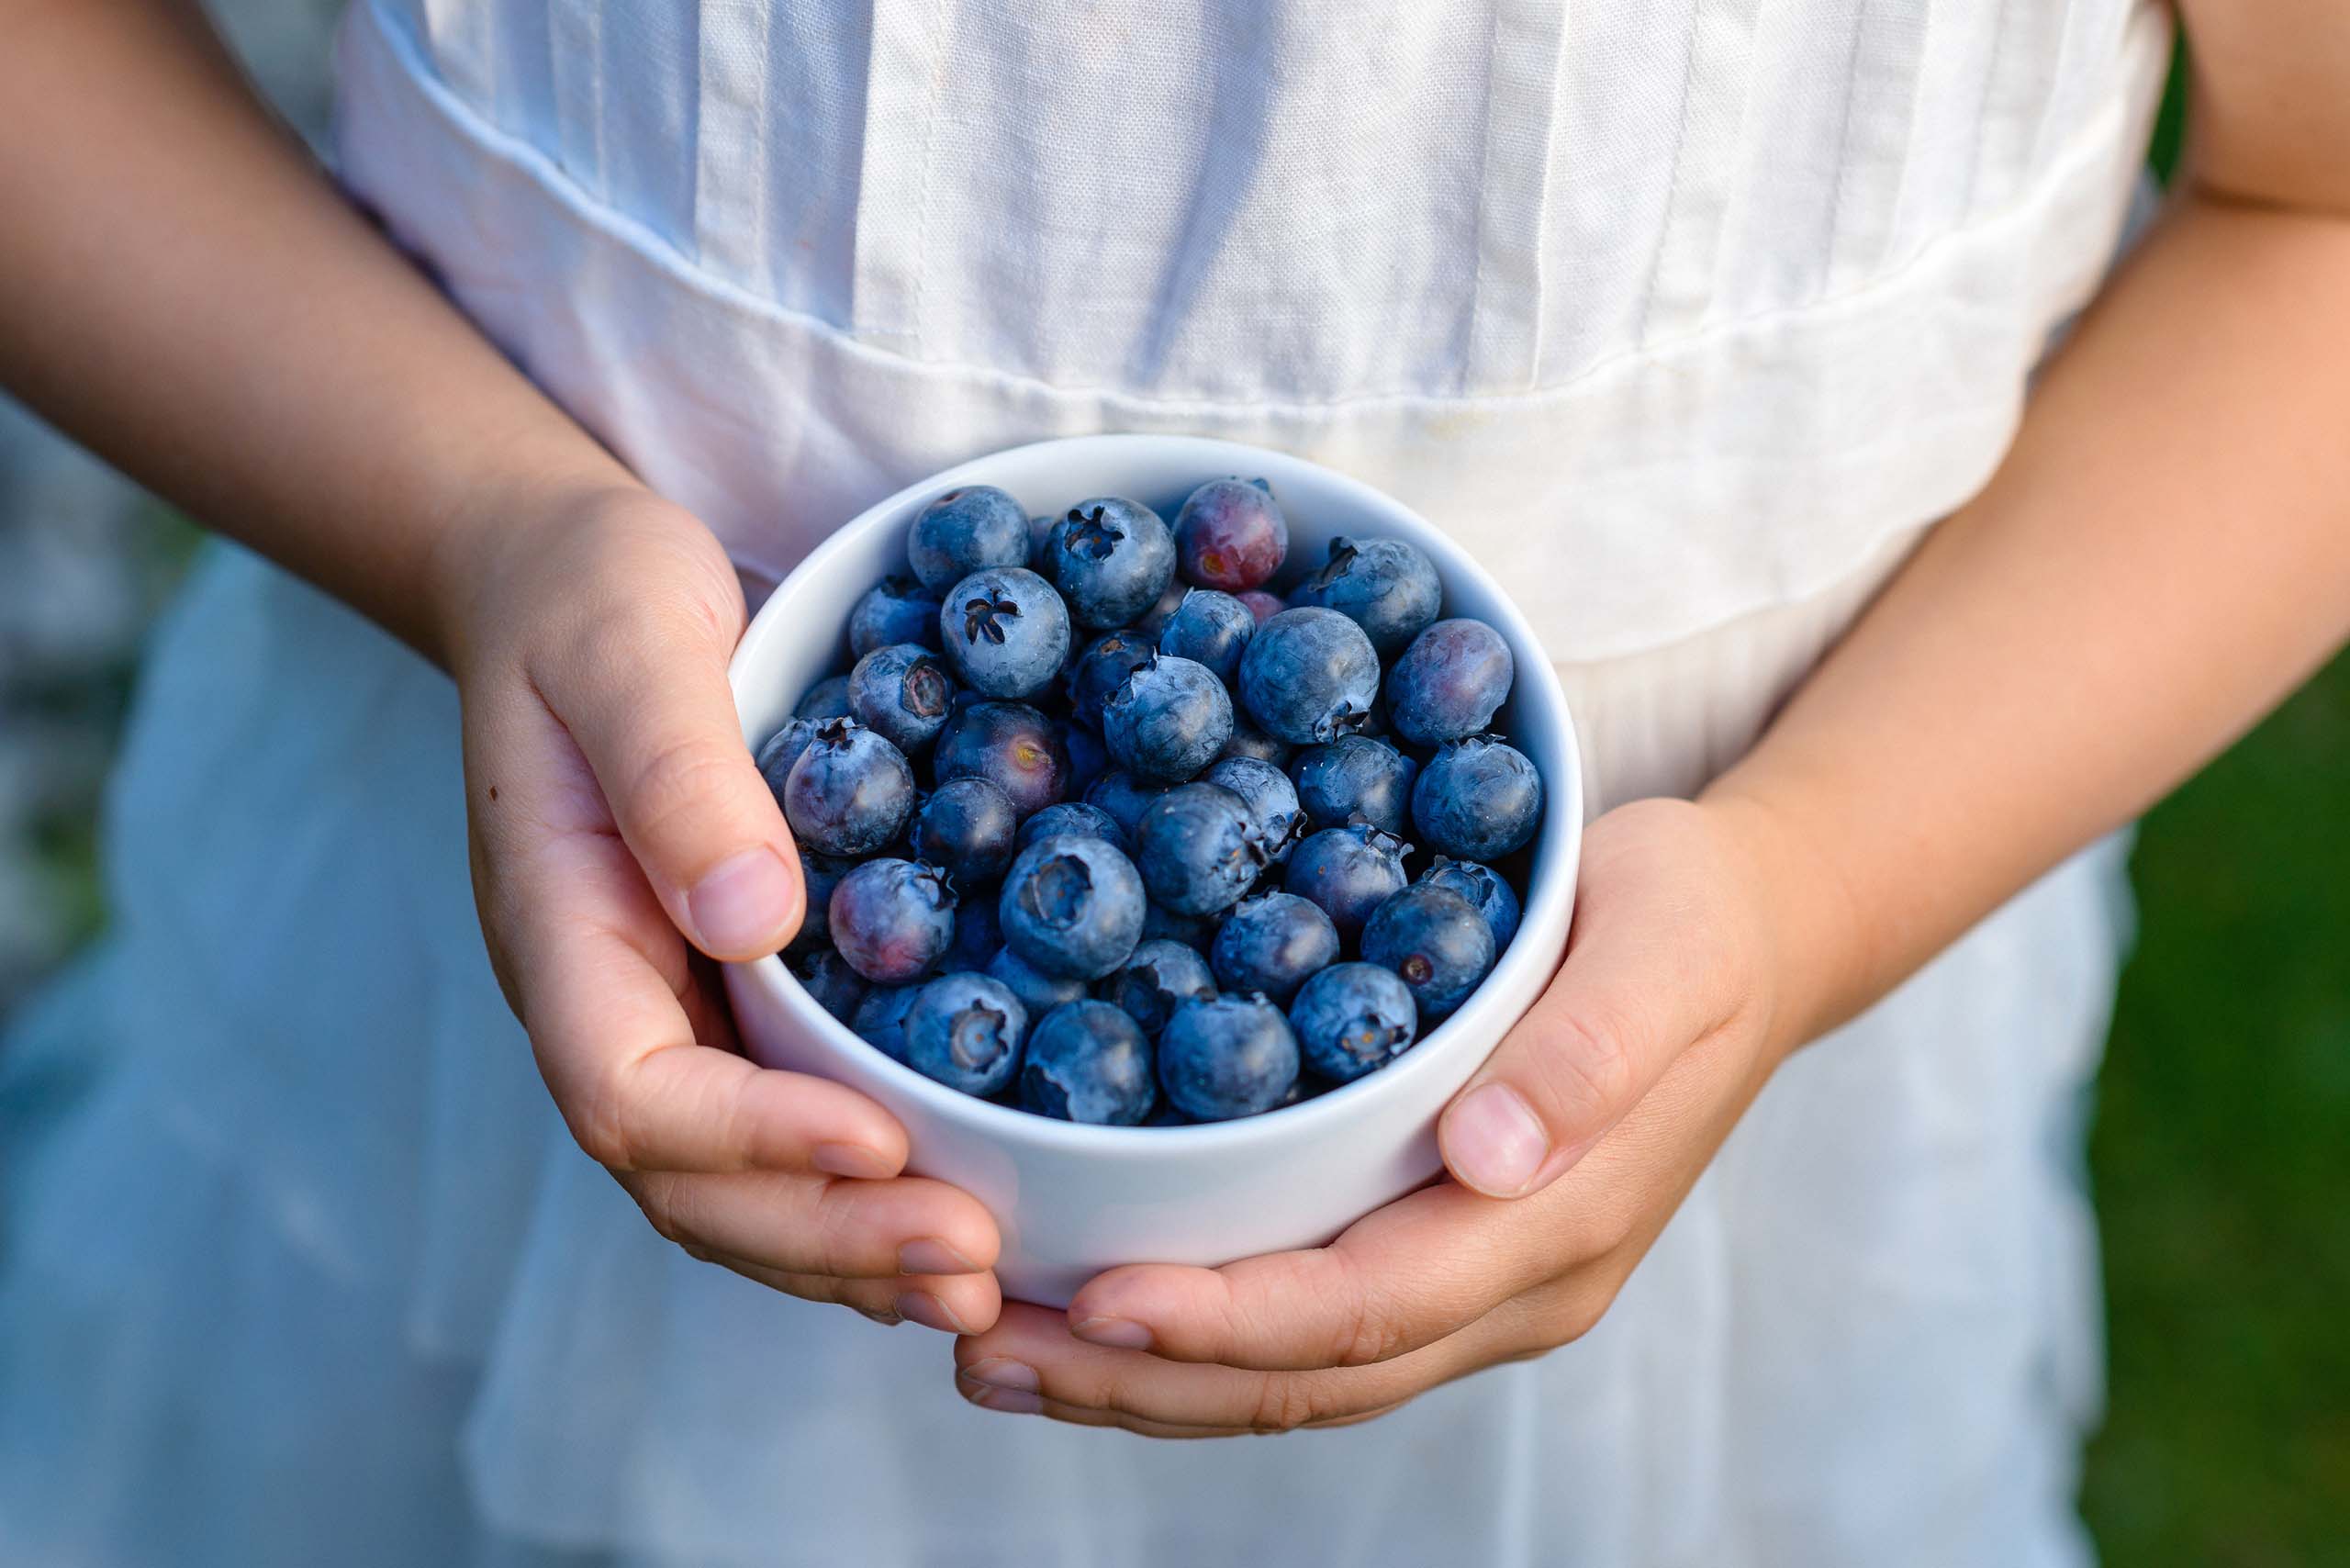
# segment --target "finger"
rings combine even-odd
[[[678,930],[713,958],[744,959],[777,952],[799,927],[804,898],[796,855],[782,813],[744,744],[724,669],[742,620],[739,592],[729,575],[724,600],[711,602],[717,588],[685,588],[634,602],[626,614],[589,617],[574,639],[539,660],[531,672],[550,709],[576,739],[613,812],[621,833]]]
[[[1415,1351],[1460,1331],[1502,1304],[1573,1262],[1584,1249],[1578,1213],[1567,1205],[1505,1205],[1444,1181],[1373,1212],[1325,1248],[1260,1256],[1216,1269],[1141,1264],[1109,1271],[1083,1286],[1066,1315],[1075,1337],[1101,1346],[1147,1350],[1167,1360],[1252,1369],[1298,1371],[1370,1365]]]
[[[1516,1198],[1539,1191],[1572,1165],[1638,1103],[1683,1051],[1733,1022],[1739,1003],[1720,958],[1719,918],[1709,906],[1710,890],[1695,878],[1684,887],[1641,865],[1612,864],[1603,845],[1583,879],[1572,934],[1562,965],[1545,993],[1447,1108],[1438,1127],[1446,1164],[1464,1185],[1493,1197]]]
[[[1266,1435],[1252,1428],[1228,1426],[1187,1426],[1150,1420],[1114,1410],[1089,1408],[982,1382],[967,1372],[957,1373],[957,1390],[970,1403],[988,1410],[1009,1415],[1038,1415],[1065,1424],[1119,1429],[1149,1439],[1184,1440]],[[1328,1429],[1361,1424],[1400,1409],[1406,1401],[1344,1417],[1304,1423],[1301,1429]]]
[[[477,896],[487,938],[509,998],[530,1034],[541,1070],[576,1140],[593,1157],[614,1170],[810,1169],[873,1180],[896,1175],[907,1158],[904,1130],[873,1101],[833,1081],[762,1069],[706,1041],[725,1039],[680,938],[654,898],[636,861],[617,836],[576,745],[532,694],[517,689],[468,705],[466,743]]]
[[[949,1276],[908,1276],[894,1280],[851,1280],[831,1275],[789,1273],[724,1255],[696,1253],[705,1260],[800,1300],[845,1305],[886,1327],[909,1321],[946,1334],[964,1335],[983,1332],[994,1324],[1003,1304],[999,1284],[992,1272]]]
[[[982,1272],[993,1267],[998,1236],[985,1209],[971,1196],[946,1183],[917,1178],[867,1182],[767,1171],[698,1175],[656,1171],[623,1175],[622,1181],[661,1235],[674,1241],[784,1271],[856,1278],[888,1278],[913,1274]]]
[[[1472,1348],[1466,1335],[1376,1366],[1311,1372],[1264,1372],[1214,1365],[1175,1363],[1141,1352],[1093,1346],[1070,1335],[1060,1314],[1012,1302],[990,1331],[957,1341],[955,1355],[958,1373],[988,1387],[1165,1426],[1281,1431],[1359,1417],[1398,1404],[1468,1369]]]

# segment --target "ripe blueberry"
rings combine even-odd
[[[1417,1014],[1408,988],[1395,972],[1373,964],[1351,961],[1326,969],[1304,984],[1288,1014],[1305,1061],[1320,1075],[1339,1082],[1350,1081],[1385,1065],[1410,1047],[1416,1034]]]
[[[1118,848],[1096,838],[1065,834],[1041,838],[1019,853],[1007,873],[1000,897],[999,916],[1008,946],[1032,966],[1047,974],[1090,980],[1109,973],[1126,958],[1139,940],[1145,912],[1143,883],[1135,867]]]
[[[1143,1032],[1125,1012],[1102,1001],[1080,1000],[1058,1006],[1040,1019],[1028,1044],[1019,1081],[1022,1106],[1040,1114],[1086,1125],[1138,1126],[1150,1113],[1158,1096],[1153,1052]]]

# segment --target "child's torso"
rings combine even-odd
[[[2152,0],[1906,0],[1870,6],[1719,0],[1391,6],[1362,0],[1119,0],[1103,6],[943,0],[610,7],[587,0],[361,0],[344,47],[346,173],[487,326],[625,456],[706,514],[753,569],[779,570],[849,510],[945,462],[1027,438],[1100,428],[1191,429],[1298,449],[1394,488],[1520,577],[1561,578],[1528,552],[1564,543],[1577,570],[1530,609],[1572,655],[1651,645],[1830,580],[1889,532],[1934,518],[1978,486],[2003,447],[2042,335],[2101,274],[2134,174],[2168,33]]]

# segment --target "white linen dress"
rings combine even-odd
[[[0,1563],[16,1564],[907,1564],[1154,1568],[1224,1562],[2052,1568],[2087,1555],[2071,1504],[2079,1440],[2098,1403],[2096,1271],[2078,1137],[2126,923],[2110,846],[2062,868],[1772,1082],[1594,1334],[1542,1361],[1485,1372],[1364,1427],[1267,1441],[1169,1444],[977,1412],[954,1394],[943,1338],[783,1299],[671,1249],[565,1137],[482,957],[466,880],[453,691],[387,637],[249,556],[214,552],[156,637],[106,820],[112,933],[10,1029],[0,1081]],[[1519,598],[1561,664],[1584,734],[1595,807],[1695,788],[1735,757],[1929,526],[1976,490],[2001,458],[2045,338],[2104,275],[2132,195],[2170,42],[2168,14],[2143,0],[358,0],[340,42],[341,176],[501,346],[658,488],[700,512],[758,588],[869,500],[964,456],[1043,436],[1112,429],[1206,432],[1294,450],[1388,488],[1457,534]]]

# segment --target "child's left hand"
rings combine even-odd
[[[1552,986],[1446,1112],[1439,1136],[1451,1176],[1368,1215],[1326,1248],[1249,1259],[1218,1270],[1145,1264],[1112,1271],[1087,1283],[1065,1315],[1010,1303],[993,1329],[957,1343],[957,1388],[984,1407],[1169,1437],[1215,1436],[1347,1424],[1387,1412],[1437,1385],[1503,1361],[1528,1359],[1574,1340],[1596,1322],[1779,1060],[1804,1032],[1796,934],[1816,928],[1750,815],[1731,807],[1651,800],[1608,813],[1588,830],[1573,935]]]

